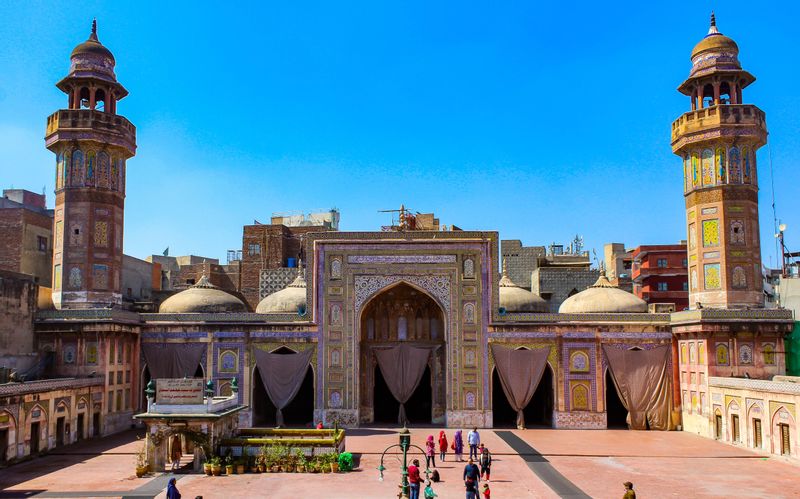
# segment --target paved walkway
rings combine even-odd
[[[722,497],[755,498],[800,497],[800,466],[681,432],[582,431],[556,430],[481,430],[482,439],[494,455],[491,486],[493,498],[533,498],[578,497],[617,498],[622,496],[622,482],[629,480],[634,483],[639,497]],[[168,474],[137,479],[133,474],[136,451],[139,445],[133,432],[126,432],[102,440],[80,443],[39,459],[0,470],[0,498],[112,497],[163,498]],[[377,469],[384,448],[398,442],[397,429],[368,428],[348,431],[347,446],[359,461],[359,470],[346,474],[248,474],[229,477],[207,477],[203,475],[179,475],[178,488],[186,499],[201,495],[206,499],[249,497],[291,498],[397,498],[400,465],[398,454],[385,455],[385,481],[379,482]],[[464,497],[461,477],[464,463],[454,462],[451,453],[444,463],[437,463],[443,482],[434,485],[440,499]],[[412,442],[420,446],[428,434],[438,435],[438,429],[412,429]],[[447,430],[448,438],[452,438],[453,430]]]

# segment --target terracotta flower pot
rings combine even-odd
[[[146,466],[142,467],[137,466],[136,469],[135,473],[137,478],[142,478],[147,472],[147,468]]]
[[[209,463],[205,463],[204,466],[204,473],[209,476],[213,475],[212,474],[212,465]]]
[[[334,473],[338,473],[338,463],[331,463],[330,466],[331,472]]]
[[[245,466],[243,465],[237,465],[236,468],[236,473],[239,474],[244,474],[245,472]]]
[[[232,465],[228,465],[224,468],[226,469],[226,475],[233,475],[234,473],[234,466]]]
[[[212,465],[211,470],[212,468],[212,475],[215,476],[219,476],[221,475],[222,467],[221,465]]]

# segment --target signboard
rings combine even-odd
[[[191,379],[160,379],[156,380],[156,404],[173,405],[198,404],[203,404],[204,387],[202,378],[193,378]]]

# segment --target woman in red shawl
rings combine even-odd
[[[439,435],[438,441],[440,454],[440,462],[444,462],[448,446],[448,442],[444,431],[442,430]]]
[[[425,444],[426,464],[426,468],[430,469],[431,467],[436,468],[435,461],[435,446],[434,439],[433,435],[429,435]]]

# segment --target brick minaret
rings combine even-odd
[[[767,135],[765,115],[757,106],[743,103],[743,89],[756,80],[751,74],[743,70],[738,59],[739,48],[735,42],[718,31],[713,13],[709,32],[695,47],[691,54],[692,66],[689,77],[677,90],[691,98],[691,111],[684,114],[672,124],[672,149],[683,161],[686,220],[688,234],[689,300],[690,307],[731,308],[763,307],[763,297],[758,215],[758,191],[756,161],[756,150],[766,143]]]
[[[114,72],[115,60],[110,51],[98,41],[96,25],[93,21],[91,36],[72,51],[70,73],[56,85],[68,96],[68,108],[57,111],[47,118],[46,145],[57,157],[55,189],[56,201],[54,223],[53,300],[57,309],[102,307],[121,303],[120,287],[122,260],[126,160],[135,155],[135,127],[125,118],[116,114],[116,103],[129,93],[117,80]]]

